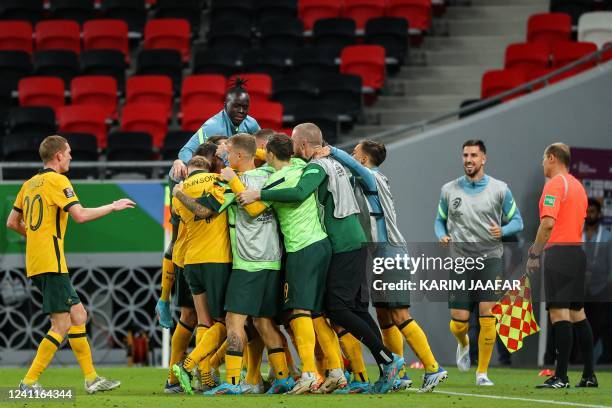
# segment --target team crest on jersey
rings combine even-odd
[[[74,191],[70,188],[65,188],[63,191],[66,198],[71,198],[75,196]]]
[[[455,210],[461,205],[462,201],[463,200],[459,197],[457,198],[455,198],[452,202],[452,208]]]

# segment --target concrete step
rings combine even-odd
[[[447,80],[472,80],[474,81],[480,79],[482,73],[486,70],[490,68],[489,64],[479,65],[452,65],[442,64],[444,65],[428,66],[411,66],[403,67],[399,73],[389,78],[392,81],[398,79],[414,79]]]
[[[441,37],[426,37],[422,49],[426,51],[432,51],[467,50],[492,50],[505,49],[508,44],[525,41],[525,35],[509,35],[507,36],[463,36]]]
[[[501,19],[503,20],[489,20],[468,19],[464,20],[452,20],[448,22],[450,36],[468,36],[479,35],[483,36],[498,35],[519,35],[526,32],[527,21],[525,19],[511,20]]]
[[[392,110],[400,108],[417,109],[434,111],[447,110],[458,108],[462,101],[471,97],[471,94],[434,95],[410,94],[403,97],[391,96],[380,96],[375,105],[367,111],[387,110],[390,109]]]
[[[408,80],[404,79],[394,79],[398,86],[403,86],[406,95],[446,95],[451,94],[480,95],[480,79],[467,81],[454,79],[433,80],[429,79]]]
[[[417,109],[375,110],[373,109],[368,112],[371,115],[376,115],[381,125],[398,125],[430,119],[445,113],[450,110],[427,110]]]
[[[426,51],[426,62],[428,66],[445,65],[489,65],[493,67],[503,64],[505,47],[497,49],[473,50],[432,51]]]
[[[527,19],[530,15],[548,11],[548,7],[537,3],[525,5],[511,5],[513,4],[491,6],[487,4],[486,6],[458,7],[449,7],[443,17],[448,20],[469,19],[493,19],[497,20],[502,19],[516,20],[523,19]]]
[[[506,7],[510,5],[533,5],[537,4],[542,7],[547,8],[550,0],[471,0],[471,7],[483,6],[496,7]],[[449,7],[450,9],[455,7]]]

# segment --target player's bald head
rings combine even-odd
[[[304,141],[312,145],[322,145],[323,141],[323,137],[320,128],[316,125],[312,123],[303,123],[298,125],[293,129],[292,138],[300,142]]]

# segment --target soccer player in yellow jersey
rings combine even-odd
[[[186,226],[174,210],[170,219],[173,228],[172,239],[164,255],[164,263],[162,277],[162,293],[156,307],[161,327],[171,328],[173,325],[169,302],[170,290],[174,284],[173,300],[180,309],[180,318],[172,336],[171,345],[170,367],[168,377],[164,387],[164,393],[179,393],[183,391],[178,380],[172,371],[172,365],[184,359],[188,347],[197,321],[192,295],[185,279],[184,272],[184,258],[187,247],[186,238]],[[223,166],[223,162],[215,156],[218,146],[211,142],[207,142],[200,145],[194,155],[206,157],[212,165],[212,172],[218,172]],[[196,329],[196,345],[209,327],[204,325],[198,325]],[[177,183],[169,183],[172,188]],[[204,375],[209,374],[200,372]]]
[[[79,224],[97,219],[116,211],[121,211],[135,206],[134,202],[128,199],[121,199],[100,207],[92,208],[84,208],[80,203],[69,180],[62,173],[68,172],[71,159],[71,149],[65,138],[58,136],[49,136],[42,141],[39,152],[45,168],[24,183],[19,192],[7,221],[7,227],[26,237],[26,273],[36,287],[41,291],[43,312],[50,314],[51,328],[41,342],[33,362],[20,385],[21,390],[43,390],[38,381],[41,374],[47,367],[66,336],[85,377],[85,390],[90,394],[100,391],[108,391],[121,386],[119,381],[107,379],[98,375],[94,367],[90,348],[86,335],[86,327],[87,313],[69,279],[68,270],[64,254],[64,244],[68,214]]]
[[[229,280],[232,259],[226,213],[201,218],[175,197],[173,201],[173,208],[186,225],[188,246],[185,256],[185,276],[193,297],[199,324],[212,324],[182,364],[174,364],[173,371],[178,378],[185,392],[192,394],[191,381],[191,372],[199,362],[217,349],[223,342],[226,336],[224,303],[226,288]],[[210,194],[222,200],[224,188],[214,184],[219,174],[208,172],[211,164],[203,157],[194,155],[188,164],[189,175],[185,180],[182,187],[182,193],[194,199]]]

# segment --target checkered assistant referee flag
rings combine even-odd
[[[496,317],[497,321],[496,329],[500,338],[510,353],[517,351],[522,347],[524,338],[532,334],[536,333],[540,330],[533,313],[531,298],[531,290],[529,280],[525,274],[520,280],[520,288],[515,290],[508,291],[495,305],[492,309],[492,314]]]

